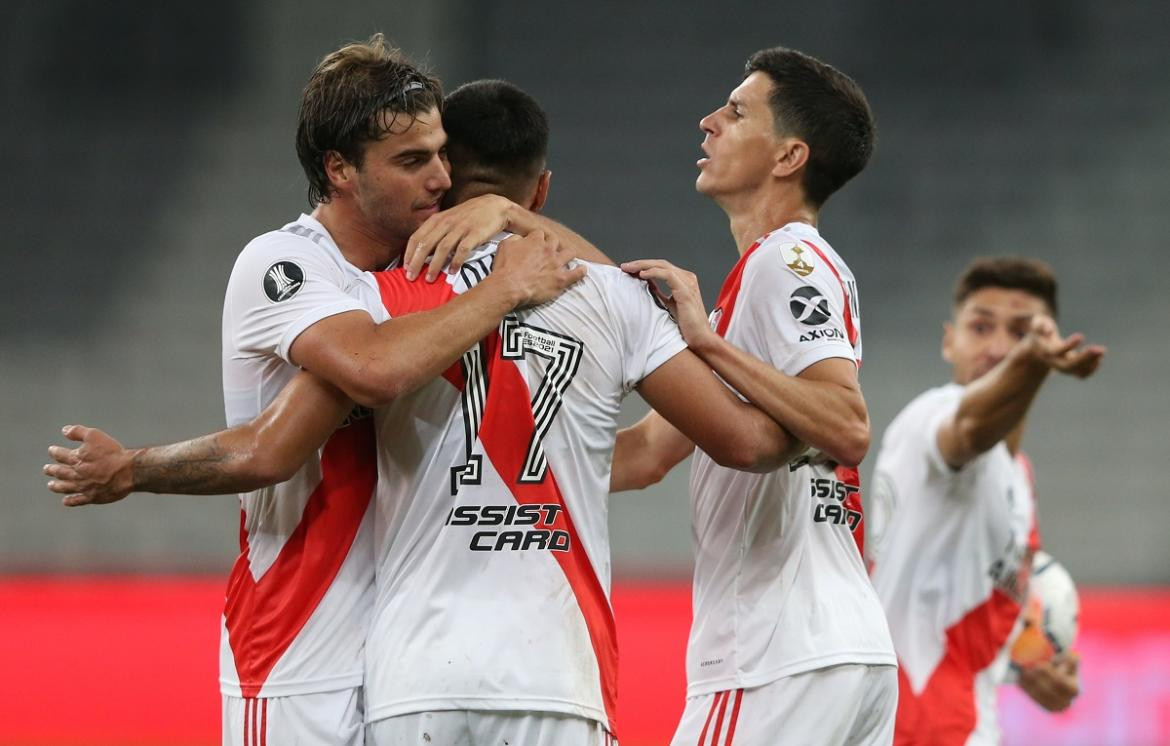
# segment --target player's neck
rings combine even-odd
[[[359,269],[366,271],[375,271],[385,269],[393,259],[400,257],[405,249],[405,242],[400,246],[391,245],[374,231],[362,217],[341,200],[334,200],[327,203],[322,203],[314,210],[313,215],[326,229],[347,261]]]
[[[731,231],[735,240],[738,252],[742,256],[755,241],[765,234],[794,222],[801,222],[817,227],[818,211],[805,203],[802,196],[790,190],[777,192],[759,193],[737,204],[731,203],[722,205],[729,218]]]

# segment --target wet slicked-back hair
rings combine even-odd
[[[1022,291],[1038,298],[1046,303],[1053,318],[1057,316],[1057,283],[1050,266],[1038,260],[1019,257],[982,257],[973,261],[960,276],[956,284],[954,294],[954,307],[959,307],[970,295],[979,290],[988,287]]]
[[[778,135],[798,137],[809,146],[809,156],[803,178],[805,197],[814,207],[820,207],[831,195],[864,169],[874,149],[875,125],[872,113],[862,90],[853,80],[829,65],[801,52],[782,47],[759,50],[745,64],[745,78],[758,70],[767,75],[774,85],[769,101]]]
[[[546,114],[534,98],[516,86],[503,80],[479,80],[461,86],[449,93],[444,103],[444,127],[448,136],[448,152],[454,170],[471,169],[475,178],[490,178],[503,183],[511,184],[533,180],[545,167],[549,134]]]
[[[308,197],[311,205],[327,202],[334,192],[323,164],[326,154],[334,150],[350,163],[361,167],[365,144],[381,138],[392,131],[407,129],[417,115],[442,107],[442,89],[439,80],[414,65],[398,50],[388,45],[381,34],[375,34],[366,42],[347,44],[323,58],[310,77],[302,96],[296,138],[297,155],[309,182]]]

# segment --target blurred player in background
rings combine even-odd
[[[608,598],[609,560],[606,514],[610,460],[620,399],[635,386],[676,425],[726,465],[767,468],[787,461],[796,445],[772,419],[736,399],[685,346],[675,324],[642,284],[613,267],[594,266],[572,293],[528,312],[510,314],[499,332],[475,347],[443,377],[377,411],[380,471],[375,526],[378,595],[367,651],[368,739],[375,743],[446,743],[605,744],[611,740],[616,689],[616,641]],[[537,104],[513,86],[488,80],[459,88],[447,100],[446,117],[452,132],[453,192],[457,199],[494,189],[528,208],[540,208],[547,193],[547,125]],[[220,484],[252,477],[259,454],[268,454],[277,472],[301,463],[353,405],[341,392],[309,374],[300,374],[253,423],[183,444],[136,451],[133,464],[150,463],[156,475],[174,462],[223,454],[211,469]],[[441,283],[409,282],[403,270],[365,275],[357,291],[375,316],[402,316],[451,300],[489,277],[499,236]],[[71,452],[72,469],[125,471],[126,453],[111,441],[105,452]],[[130,489],[158,489],[157,481],[139,481],[134,467],[120,482]],[[163,489],[184,492],[182,479],[169,479]]]
[[[659,260],[624,263],[623,269],[670,285],[677,317],[688,344],[734,389],[759,406],[811,449],[808,458],[767,474],[746,474],[719,466],[697,451],[690,480],[695,556],[692,629],[687,653],[688,699],[673,744],[883,744],[891,740],[897,693],[894,653],[879,602],[867,576],[861,553],[862,515],[856,467],[869,447],[869,422],[857,375],[861,357],[860,317],[855,284],[848,267],[817,230],[818,213],[825,200],[865,167],[873,147],[873,118],[861,88],[839,71],[798,51],[774,47],[751,56],[743,80],[725,104],[699,122],[705,136],[696,187],[726,211],[740,257],[725,282],[708,322],[695,277]],[[693,443],[653,412],[636,426],[622,432],[615,455],[613,489],[629,489],[649,485],[693,451]]]
[[[1083,378],[1096,371],[1105,349],[1084,345],[1081,334],[1062,337],[1056,325],[1057,283],[1047,265],[1026,258],[977,259],[960,277],[956,287],[952,320],[944,324],[943,357],[953,367],[953,383],[923,393],[904,408],[885,432],[876,464],[870,543],[874,583],[885,607],[900,665],[896,744],[996,744],[1001,740],[995,714],[995,689],[1007,668],[1007,645],[1026,597],[1033,553],[1039,548],[1031,473],[1019,449],[1028,408],[1051,370]],[[1041,705],[1054,712],[1066,708],[1078,692],[1076,655],[1064,655],[1021,672],[1018,685]]]
[[[441,92],[438,81],[418,71],[376,35],[369,43],[348,45],[322,59],[303,91],[297,133],[297,151],[308,180],[314,212],[250,242],[239,256],[228,283],[223,316],[223,380],[227,419],[230,426],[255,418],[301,367],[313,372],[362,405],[376,406],[402,395],[440,374],[518,305],[547,300],[581,277],[583,270],[568,270],[553,241],[520,239],[501,255],[498,271],[475,290],[436,311],[377,325],[364,304],[345,291],[367,270],[384,268],[400,257],[408,237],[436,210],[450,183],[440,116]],[[221,640],[220,670],[225,744],[247,744],[263,732],[275,742],[362,743],[363,649],[373,596],[372,498],[377,470],[373,421],[357,409],[319,448],[277,468],[278,453],[260,451],[245,482],[225,482],[219,468],[227,455],[213,448],[197,455],[173,448],[164,470],[139,458],[132,474],[163,491],[215,492],[253,490],[241,495],[241,552],[229,579]],[[66,504],[115,500],[128,483],[100,495],[82,496],[77,473],[50,466],[50,489],[68,494]],[[66,436],[100,448],[105,434],[77,427]]]

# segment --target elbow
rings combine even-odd
[[[857,422],[851,427],[843,428],[837,443],[831,453],[835,462],[848,468],[855,468],[861,464],[868,452],[870,444],[870,430],[867,422]]]
[[[344,388],[345,392],[356,404],[366,408],[375,409],[387,406],[397,398],[413,389],[403,385],[403,381],[389,373],[381,374],[375,374],[368,372],[362,372],[357,378]]]
[[[277,453],[266,452],[262,453],[256,453],[253,458],[249,459],[249,466],[242,478],[248,485],[248,489],[257,489],[274,485],[287,481],[295,475],[301,464],[292,463],[291,459],[283,458]]]

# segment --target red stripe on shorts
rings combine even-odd
[[[716,720],[715,728],[712,740],[713,746],[717,746],[722,728],[724,717],[726,713],[727,702],[730,692],[721,692],[722,699],[718,716]]]
[[[713,697],[713,701],[699,738],[697,746],[704,746],[708,730],[712,719],[715,713],[720,697],[721,693],[715,693]]]
[[[743,689],[738,689],[735,693],[736,698],[733,707],[729,725],[727,739],[724,746],[731,746],[733,742],[734,734],[743,697]]]

